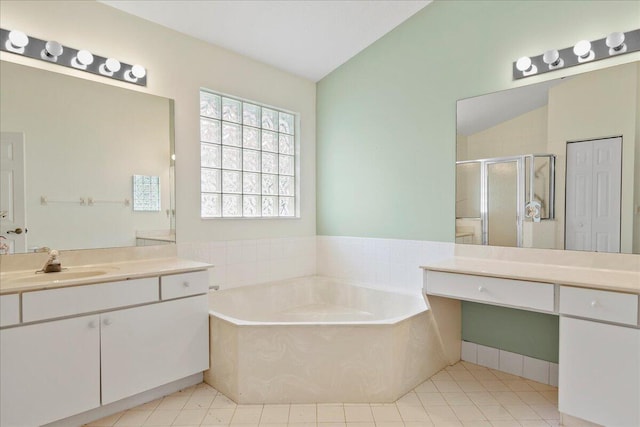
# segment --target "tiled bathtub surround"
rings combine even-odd
[[[210,293],[211,369],[205,373],[205,380],[236,402],[256,404],[273,403],[392,402],[436,372],[447,365],[432,312],[428,310],[421,294],[407,295],[354,286],[332,279],[309,277],[264,285]]]
[[[316,274],[316,236],[305,237],[247,240],[178,243],[178,256],[212,264],[216,267],[211,270],[211,285],[218,285],[222,289]]]
[[[426,264],[440,261],[453,255],[454,249],[454,243],[409,240],[323,236],[317,236],[317,274],[322,276],[333,277],[366,284],[368,286],[392,290],[396,292],[411,293],[421,292],[423,281],[423,272],[419,267]]]

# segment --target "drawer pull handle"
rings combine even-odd
[[[95,321],[90,321],[88,325],[89,328],[91,329],[95,329],[96,327],[97,326]]]
[[[183,285],[186,289],[187,288],[190,286],[189,282],[185,281],[184,283],[183,281]]]
[[[112,324],[112,320],[108,318],[106,318],[106,320],[105,318],[103,322],[104,324],[104,325],[108,326]]]
[[[482,286],[478,286],[478,291],[480,292],[484,292],[485,290],[486,289]]]
[[[598,304],[599,303],[595,300],[593,300],[590,304],[591,307],[596,307]]]

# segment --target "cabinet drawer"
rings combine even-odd
[[[632,325],[638,325],[638,295],[607,291],[561,286],[560,291],[560,313],[570,315],[625,324]]]
[[[20,309],[19,294],[0,295],[0,327],[16,324],[20,322]]]
[[[458,299],[482,302],[490,304],[517,307],[532,310],[554,312],[554,284],[480,276],[426,270],[426,293]]]
[[[207,293],[209,284],[208,281],[208,271],[198,271],[196,272],[186,273],[163,276],[160,278],[161,288],[161,299],[166,300],[184,297],[199,294]]]
[[[146,278],[90,285],[87,285],[22,293],[23,322],[35,321],[84,313],[112,309],[127,306],[157,301],[159,300],[158,281],[157,277]]]

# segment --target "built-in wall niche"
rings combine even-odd
[[[586,220],[615,210],[604,202],[607,197],[600,197],[618,185],[620,193],[618,228],[613,232],[620,242],[607,252],[640,253],[640,105],[640,63],[638,61],[573,76],[461,100],[457,104],[456,234],[465,237],[466,243],[558,249],[575,248],[574,244],[567,245],[567,213],[576,213],[574,192],[567,190],[567,184],[593,188],[591,195],[580,198],[578,209]],[[594,140],[611,142],[619,139],[621,144],[620,172],[603,179],[584,176],[567,178],[567,144]],[[530,153],[555,157],[555,174],[541,156],[532,166],[533,182],[529,181],[529,168],[524,176],[525,183],[519,182],[515,163],[497,163]],[[585,244],[580,243],[582,250],[602,250],[608,238],[602,230],[590,227],[590,231],[581,231]],[[610,156],[604,149],[580,158],[586,168],[592,171],[603,166]],[[539,202],[542,215],[539,223],[527,217],[526,203]],[[544,211],[554,201],[554,215]],[[577,226],[586,230],[586,222],[578,221]],[[521,198],[516,191],[521,187],[525,189]],[[479,160],[485,160],[485,170]]]
[[[12,245],[12,252],[27,252],[47,248],[67,250],[135,246],[136,236],[152,234],[175,237],[174,221],[173,144],[173,113],[172,100],[110,85],[9,62],[0,61],[1,118],[0,127],[2,138],[1,211],[7,211],[7,216],[0,221],[0,234]],[[144,212],[134,209],[135,193],[131,191],[133,175],[158,178],[158,189],[143,182],[141,192],[148,190]],[[13,169],[8,172],[6,143],[12,145]],[[16,227],[29,231],[15,234]],[[14,196],[9,200],[7,188]]]

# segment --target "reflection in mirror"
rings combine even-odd
[[[39,69],[2,61],[0,65],[1,101],[0,120],[2,143],[0,178],[0,234],[7,247],[3,253],[45,251],[49,249],[82,249],[175,243],[172,154],[173,150],[172,100]]]
[[[640,62],[634,62],[587,73],[458,101],[457,107],[456,226],[456,242],[462,243],[611,252],[640,253],[640,119]]]

